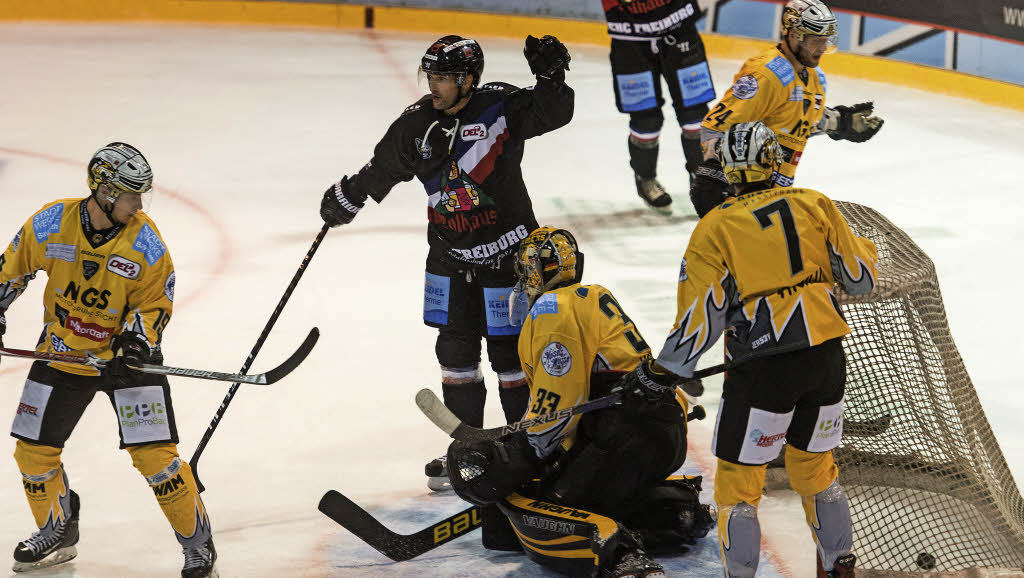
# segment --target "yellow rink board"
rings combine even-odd
[[[364,28],[368,9],[361,5],[239,0],[0,0],[0,21],[33,21],[120,22],[129,21],[310,27],[344,29]],[[524,37],[528,34],[553,34],[567,43],[608,45],[604,23],[563,19],[409,8],[375,7],[372,11],[374,27],[379,29],[424,32],[440,35],[453,32],[474,36],[476,31],[485,31],[488,36]],[[885,82],[1024,111],[1024,87],[1013,84],[952,71],[876,57],[837,53],[823,58],[823,67],[828,74]],[[710,57],[743,60],[770,45],[768,41],[704,34],[706,48]]]

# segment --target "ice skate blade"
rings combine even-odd
[[[45,558],[36,562],[15,562],[12,568],[14,572],[23,572],[50,567],[69,561],[77,557],[77,550],[75,546],[71,546],[57,550]]]

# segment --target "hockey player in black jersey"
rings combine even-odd
[[[435,350],[441,369],[444,404],[467,424],[482,427],[486,392],[479,365],[481,358],[481,338],[485,338],[491,367],[498,374],[500,399],[507,421],[519,421],[526,409],[529,393],[516,350],[519,328],[508,323],[508,299],[515,281],[511,257],[517,244],[538,226],[520,169],[525,140],[564,126],[573,117],[574,91],[563,81],[571,57],[562,43],[552,36],[527,37],[524,52],[537,85],[521,89],[503,82],[480,83],[484,67],[484,53],[477,41],[452,35],[434,41],[422,58],[420,71],[431,92],[407,108],[392,124],[374,150],[373,159],[357,172],[328,187],[321,204],[321,217],[332,226],[350,223],[370,198],[380,203],[397,183],[417,178],[423,185],[427,203],[429,253],[427,257],[423,319],[426,324],[439,329]],[[441,459],[427,465],[432,489],[443,489],[446,479]]]
[[[667,83],[678,123],[682,130],[682,142],[686,171],[691,175],[702,160],[701,137],[701,122],[708,111],[708,103],[716,97],[702,40],[694,27],[701,14],[697,0],[602,0],[611,41],[610,56],[616,102],[619,111],[630,114],[628,148],[638,194],[650,208],[665,214],[671,213],[672,198],[656,178],[660,131],[664,122],[661,77]]]

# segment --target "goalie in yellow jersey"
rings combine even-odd
[[[683,259],[678,284],[676,321],[656,361],[642,363],[625,381],[665,385],[692,376],[699,358],[708,351],[722,333],[727,332],[726,350],[730,365],[726,377],[712,444],[718,463],[715,485],[720,549],[727,577],[754,577],[758,564],[761,533],[757,513],[765,478],[766,464],[776,458],[785,442],[786,467],[792,487],[800,496],[818,550],[818,576],[853,576],[854,561],[849,505],[830,451],[841,441],[846,373],[842,337],[850,332],[836,299],[835,284],[854,296],[872,291],[877,280],[877,253],[873,242],[855,235],[832,201],[817,190],[775,186],[774,180],[783,158],[776,136],[760,121],[731,126],[718,144],[718,155],[734,194],[708,213],[695,227]]]
[[[882,128],[883,120],[873,115],[873,103],[869,102],[848,106],[827,107],[827,83],[825,73],[818,65],[822,56],[835,51],[838,38],[838,23],[831,9],[822,0],[789,0],[783,9],[781,21],[781,41],[775,46],[747,60],[736,75],[732,86],[703,119],[701,140],[704,148],[704,162],[695,170],[691,185],[691,200],[699,217],[722,201],[729,188],[714,152],[714,145],[732,125],[760,120],[776,134],[782,153],[782,162],[775,178],[776,185],[791,186],[809,137],[827,133],[833,140],[846,140],[859,143],[870,139]]]
[[[137,470],[146,478],[185,553],[182,578],[217,576],[209,518],[189,466],[178,455],[174,411],[166,377],[138,373],[128,366],[163,362],[159,344],[172,312],[176,276],[171,257],[153,221],[141,209],[151,192],[153,175],[148,162],[135,147],[116,141],[97,150],[87,168],[88,197],[57,200],[37,211],[18,231],[0,259],[0,337],[5,329],[4,313],[39,271],[46,271],[47,283],[44,295],[44,327],[35,351],[80,355],[110,360],[101,373],[91,366],[36,361],[30,368],[10,434],[17,440],[14,456],[23,477],[24,490],[39,530],[15,547],[13,571],[27,571],[62,563],[77,556],[79,501],[60,457],[65,443],[97,391],[107,395],[118,419],[121,447],[127,449]]]
[[[627,391],[622,404],[530,428],[496,442],[452,443],[447,456],[453,489],[463,498],[479,505],[499,504],[529,557],[544,566],[571,575],[632,576],[663,576],[663,568],[651,559],[649,553],[680,552],[706,534],[715,522],[709,506],[699,504],[700,478],[668,477],[683,464],[686,452],[686,401],[680,392],[650,402]],[[520,243],[515,262],[519,291],[529,307],[519,340],[519,354],[530,388],[530,405],[525,418],[535,417],[608,395],[622,377],[651,353],[637,328],[606,287],[582,284],[583,255],[571,233],[562,229],[541,227]]]

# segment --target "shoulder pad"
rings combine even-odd
[[[791,64],[784,56],[780,55],[766,63],[765,67],[773,73],[779,79],[783,86],[787,85],[795,79],[795,72]]]
[[[401,115],[402,116],[408,115],[416,112],[422,109],[426,103],[428,103],[431,95],[425,95],[413,104],[404,109]]]

